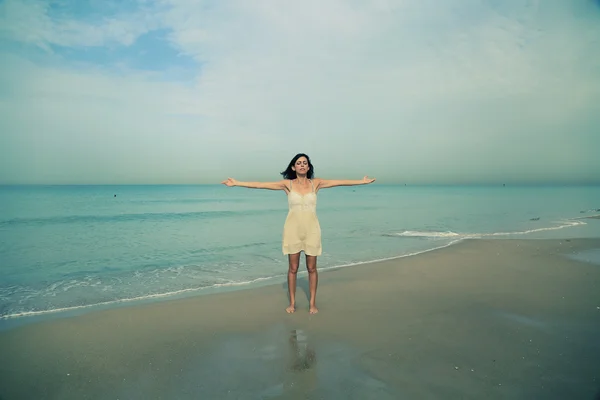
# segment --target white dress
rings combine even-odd
[[[288,195],[288,199],[289,211],[284,225],[282,250],[284,255],[295,254],[304,251],[306,255],[314,256],[318,256],[322,253],[320,225],[316,213],[317,197],[312,179],[311,181],[312,191],[303,195],[292,190],[292,183],[290,180],[290,191]]]

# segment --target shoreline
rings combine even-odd
[[[96,312],[127,307],[134,307],[146,304],[183,299],[199,296],[204,296],[237,291],[252,290],[271,285],[277,285],[277,280],[286,278],[286,272],[274,276],[260,277],[248,282],[238,282],[222,284],[215,284],[211,286],[181,289],[173,292],[157,293],[131,298],[127,298],[77,306],[68,306],[50,310],[30,311],[0,316],[0,332],[12,329],[18,326],[64,318],[71,318]],[[418,256],[422,254],[454,246],[469,240],[553,240],[533,237],[518,239],[514,237],[556,231],[587,224],[581,219],[600,219],[600,215],[594,215],[553,222],[556,225],[522,231],[485,233],[459,234],[445,238],[450,242],[421,250],[387,257],[332,266],[319,268],[319,272],[325,272],[341,269]],[[302,268],[298,271],[298,276],[304,276],[308,273]]]
[[[354,389],[362,396],[381,398],[591,398],[600,392],[600,372],[596,366],[600,355],[600,269],[598,265],[569,258],[571,254],[600,247],[600,239],[472,239],[421,254],[328,271],[320,277],[318,297],[319,314],[309,315],[306,277],[298,277],[296,314],[285,314],[287,295],[285,281],[261,287],[96,311],[79,316],[43,321],[0,332],[0,352],[6,362],[0,364],[0,398],[7,398],[165,398],[197,398],[199,393],[210,398],[302,398],[308,394],[345,397]]]
[[[229,284],[221,284],[208,287],[185,289],[175,292],[163,293],[128,299],[123,299],[88,305],[68,307],[58,309],[27,312],[0,317],[0,332],[12,329],[24,325],[35,324],[46,321],[50,322],[57,319],[80,317],[92,313],[132,307],[136,307],[164,302],[174,301],[203,296],[209,296],[241,291],[256,290],[266,287],[279,285],[280,283],[274,281],[281,279],[286,279],[286,272],[279,275],[268,277],[261,277],[249,282]],[[446,244],[422,250],[390,257],[320,268],[318,273],[327,273],[342,269],[355,267],[412,257],[453,246],[465,240],[480,240],[466,237],[454,240]],[[304,277],[308,274],[306,270],[298,270],[298,277]]]

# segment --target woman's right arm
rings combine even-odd
[[[287,185],[285,180],[274,182],[241,182],[236,180],[232,178],[228,178],[228,179],[222,182],[224,184],[228,186],[234,186],[250,188],[257,189],[280,190],[288,190]]]

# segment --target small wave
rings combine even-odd
[[[0,226],[27,225],[66,224],[89,223],[113,223],[133,221],[147,221],[189,219],[210,219],[235,216],[240,214],[247,215],[258,215],[270,213],[279,210],[268,210],[219,211],[201,211],[174,213],[137,213],[104,215],[77,215],[48,217],[28,218],[16,218],[0,221]]]
[[[522,235],[540,232],[557,230],[582,225],[586,225],[586,223],[577,219],[578,220],[573,220],[565,221],[559,225],[555,226],[539,228],[521,231],[482,233],[460,233],[449,231],[412,231],[408,230],[406,231],[388,234],[384,234],[383,236],[397,237],[434,238],[458,238],[465,239],[489,237],[500,236]]]
[[[383,258],[357,262],[328,267],[320,268],[321,271],[331,270],[354,266],[374,263],[393,260],[414,256],[449,247],[462,241],[461,239],[456,239],[446,244],[422,250],[400,255]],[[298,273],[299,275],[308,273],[304,270],[303,273]]]
[[[413,237],[421,237],[442,238],[454,238],[459,237],[462,235],[456,232],[448,231],[444,232],[438,231],[413,231],[407,230],[402,232],[389,234],[385,234],[384,236],[390,236]]]
[[[593,209],[583,210],[579,212],[582,213],[594,212],[599,212],[600,210],[600,208],[591,208]]]
[[[195,199],[191,198],[189,199],[147,199],[131,200],[127,200],[127,203],[146,204],[194,204],[217,203],[240,203],[246,200],[239,198],[199,198]]]
[[[124,303],[143,301],[161,298],[179,296],[187,293],[198,292],[203,290],[229,287],[244,286],[266,281],[283,276],[284,275],[276,275],[272,276],[256,278],[248,281],[234,281],[193,288],[189,288],[166,292],[133,297],[76,306],[72,306],[43,310],[34,310],[10,313],[11,314],[0,315],[0,320],[12,319],[22,317],[27,317],[44,315],[56,313],[82,310],[96,307],[116,305]]]
[[[228,251],[250,248],[267,245],[269,243],[263,242],[256,242],[252,243],[247,243],[238,245],[222,246],[215,246],[208,248],[203,248],[191,251],[190,253],[193,254],[217,253]]]
[[[572,220],[570,221],[565,221],[560,225],[549,227],[532,229],[530,230],[511,232],[501,232],[491,233],[477,234],[477,236],[487,237],[494,236],[499,236],[522,235],[547,231],[553,231],[576,226],[585,225],[587,224],[582,221]]]
[[[591,215],[580,217],[574,218],[574,220],[579,220],[584,219],[582,220],[596,219],[600,219],[600,214],[593,214],[595,215]]]

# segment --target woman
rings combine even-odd
[[[310,298],[309,303],[309,311],[312,315],[318,312],[316,305],[316,294],[318,281],[317,264],[317,257],[322,253],[321,242],[321,231],[316,212],[317,192],[321,189],[339,186],[352,186],[372,183],[376,180],[366,176],[361,180],[328,180],[317,178],[313,179],[314,169],[307,154],[299,153],[291,160],[286,170],[281,173],[284,179],[276,182],[240,182],[230,178],[221,183],[230,186],[235,186],[259,189],[280,190],[285,191],[288,197],[289,211],[284,225],[282,250],[284,255],[288,255],[289,265],[287,278],[290,304],[285,310],[289,313],[295,312],[296,279],[301,252],[305,252],[307,271],[308,269]]]

